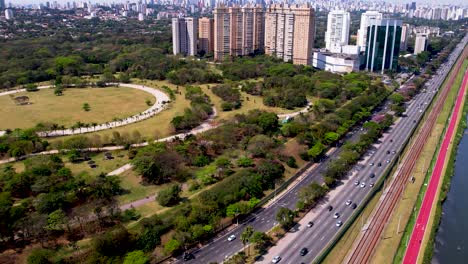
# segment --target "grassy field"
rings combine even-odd
[[[65,162],[65,166],[71,169],[74,175],[80,174],[81,173],[85,173],[92,177],[96,176],[102,173],[108,173],[128,163],[129,162],[128,158],[127,151],[111,151],[113,158],[112,160],[108,160],[104,158],[104,153],[88,153],[89,158],[90,158],[96,163],[97,167],[93,169],[89,167],[88,162],[73,163],[69,162],[67,157],[63,156],[62,158]]]
[[[373,256],[373,263],[382,263],[378,261],[383,261],[395,258],[394,262],[399,264],[403,255],[406,243],[405,243],[411,232],[416,217],[411,217],[415,203],[421,204],[422,195],[427,187],[426,174],[431,164],[432,159],[437,148],[444,128],[452,110],[452,107],[458,93],[458,89],[452,89],[448,96],[446,103],[441,113],[438,118],[430,136],[412,172],[416,180],[414,184],[408,184],[403,193],[400,201],[392,215],[384,231],[383,235],[384,239],[380,241]],[[456,79],[454,87],[460,87],[464,71],[468,65],[468,61],[465,59],[462,69]],[[398,222],[400,222],[400,232],[397,234]],[[401,240],[403,240],[402,247],[398,250]],[[411,228],[405,228],[408,223]],[[421,188],[424,188],[422,192],[420,193]]]
[[[73,163],[69,162],[67,155],[60,155],[65,164],[65,167],[71,169],[73,174],[76,175],[85,173],[91,177],[94,177],[102,173],[108,173],[128,163],[129,162],[127,152],[128,151],[109,151],[115,159],[109,160],[104,159],[104,153],[93,153],[95,152],[88,153],[88,157],[95,162],[98,168],[91,169],[87,162],[83,162]],[[16,172],[23,172],[25,167],[23,161],[18,161],[13,163],[3,164],[0,166],[0,170],[1,170],[8,165],[12,165]]]
[[[8,95],[0,97],[0,129],[29,128],[34,126],[38,123],[50,122],[69,127],[78,121],[86,123],[102,123],[110,121],[114,118],[123,118],[143,111],[148,108],[145,102],[148,98],[154,103],[154,97],[150,94],[139,90],[121,87],[111,87],[107,88],[97,88],[65,89],[63,96],[58,96],[54,95],[53,89],[45,89],[35,92],[26,92],[14,94],[13,97],[24,96],[29,96],[31,105],[16,105],[13,99]],[[82,109],[83,103],[88,103],[92,109],[87,112]]]
[[[107,130],[86,134],[87,136],[100,135],[103,139],[112,137],[112,133],[116,131],[122,134],[127,133],[131,134],[134,131],[139,131],[142,137],[146,139],[152,139],[165,137],[170,135],[174,132],[170,122],[172,118],[180,114],[183,114],[184,109],[190,106],[190,102],[185,99],[185,89],[181,88],[179,90],[182,94],[176,94],[176,100],[170,104],[168,108],[153,117],[140,122],[110,130]],[[175,90],[176,86],[164,81],[134,80],[133,83],[142,84],[154,88],[158,88],[162,91],[165,91],[161,87],[165,85]],[[52,142],[69,138],[67,137],[60,137],[58,138],[48,139]]]
[[[129,191],[129,193],[117,197],[120,204],[124,204],[128,203],[156,194],[160,190],[166,186],[164,185],[143,185],[141,182],[141,178],[139,174],[133,170],[129,170],[117,176],[121,181],[121,187]]]
[[[217,119],[222,120],[227,120],[233,118],[237,114],[246,113],[251,110],[257,109],[279,114],[289,113],[297,111],[303,108],[299,108],[294,110],[290,110],[278,107],[270,107],[263,104],[263,98],[260,96],[255,96],[247,94],[248,93],[241,92],[241,96],[242,104],[241,108],[230,111],[221,111],[221,105],[223,100],[212,92],[211,88],[215,86],[215,84],[208,85],[201,85],[202,90],[209,96],[216,109],[218,110],[218,115]]]

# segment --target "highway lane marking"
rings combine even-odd
[[[320,240],[321,241],[326,237],[324,236],[322,236]]]

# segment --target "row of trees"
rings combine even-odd
[[[383,120],[379,123],[371,121],[365,123],[364,128],[368,131],[361,135],[358,141],[354,143],[348,142],[344,147],[344,151],[341,152],[338,158],[330,162],[325,172],[323,173],[325,182],[328,186],[332,186],[345,175],[349,172],[349,170],[371,146],[382,134],[386,130],[393,124],[393,115],[386,114]]]

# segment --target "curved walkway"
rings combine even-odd
[[[135,84],[117,83],[109,83],[113,85],[130,88],[140,90],[149,93],[155,97],[156,103],[146,110],[138,114],[125,118],[125,119],[108,122],[94,126],[81,127],[73,129],[69,129],[48,131],[38,132],[38,135],[42,137],[49,137],[70,135],[74,135],[105,130],[130,124],[144,120],[153,116],[165,109],[166,103],[170,102],[169,97],[164,93],[159,90],[155,89],[142,85]],[[17,90],[9,91],[1,93],[0,92],[0,96],[8,95],[27,91],[24,89],[19,89]],[[46,86],[37,87],[40,89],[48,89],[54,87],[50,85]],[[0,137],[4,132],[5,131],[0,131]]]

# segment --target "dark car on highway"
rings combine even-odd
[[[308,249],[304,247],[304,248],[301,249],[300,254],[301,256],[305,256],[308,252]]]

